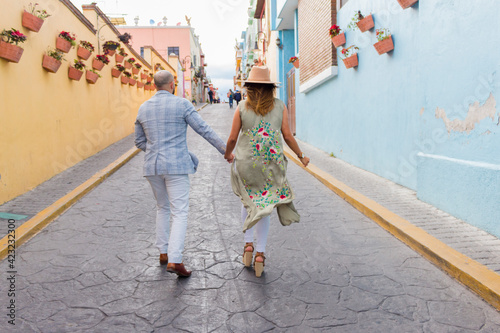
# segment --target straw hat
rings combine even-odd
[[[245,83],[253,83],[270,84],[274,84],[276,85],[281,83],[279,82],[275,82],[271,81],[270,77],[270,73],[268,67],[266,66],[253,66]]]

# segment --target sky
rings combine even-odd
[[[205,55],[205,60],[208,64],[206,71],[215,86],[219,88],[221,100],[227,100],[226,94],[229,89],[233,87],[233,77],[235,73],[235,40],[241,41],[241,32],[246,29],[248,17],[247,11],[249,0],[119,0],[70,0],[73,4],[81,10],[81,5],[96,2],[99,8],[110,17],[124,17],[128,25],[135,26],[134,17],[139,16],[139,26],[150,26],[150,20],[154,20],[156,23],[161,22],[163,17],[167,17],[167,25],[175,25],[180,21],[182,25],[186,25],[185,15],[191,19],[191,25],[199,36],[203,51]]]

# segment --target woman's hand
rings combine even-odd
[[[309,165],[310,159],[311,158],[306,157],[302,157],[304,158],[299,158],[304,167],[307,167],[308,163]]]
[[[231,163],[234,161],[235,156],[232,152],[231,154],[227,156],[225,154],[224,158],[228,161],[226,162]]]

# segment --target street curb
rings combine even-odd
[[[31,238],[85,195],[111,175],[141,151],[137,148],[133,148],[103,169],[98,172],[82,184],[55,202],[15,229],[15,244],[16,248]],[[0,260],[2,260],[7,256],[9,248],[8,235],[0,239]]]
[[[289,148],[285,146],[285,155],[295,163],[311,174],[330,189],[366,216],[371,219],[428,260],[473,291],[498,310],[500,310],[500,275],[474,260],[457,251],[409,222],[381,205],[349,187],[312,164],[309,164],[307,168],[303,167],[301,162]]]

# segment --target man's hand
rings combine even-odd
[[[225,155],[224,158],[228,161],[226,162],[231,163],[233,162],[235,157],[233,153],[232,153],[228,156]]]
[[[303,158],[299,158],[299,159],[305,168],[306,166],[307,168],[308,163],[309,165],[310,159],[311,158],[305,157]]]

